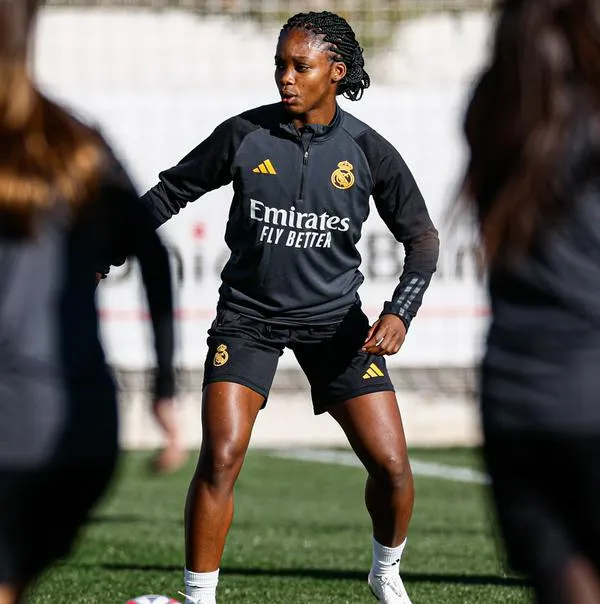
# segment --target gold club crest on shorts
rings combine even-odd
[[[229,359],[229,355],[226,344],[220,344],[217,348],[214,357],[213,361],[213,365],[217,367],[225,365]]]
[[[331,182],[336,188],[344,190],[352,187],[355,181],[354,175],[352,171],[353,167],[351,163],[347,161],[342,161],[338,163],[338,168],[331,174]]]

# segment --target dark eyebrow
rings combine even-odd
[[[301,56],[292,56],[291,59],[295,61],[308,61],[313,60],[313,57],[305,56],[303,55],[299,55]],[[281,55],[277,54],[276,54],[274,58],[276,60],[280,60],[282,59]]]

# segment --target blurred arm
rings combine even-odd
[[[156,363],[154,396],[161,398],[174,396],[175,390],[175,381],[173,363],[174,349],[173,300],[171,274],[168,253],[154,227],[152,219],[145,206],[141,203],[133,186],[126,173],[115,158],[111,156],[111,165],[106,179],[102,184],[101,203],[98,214],[98,221],[104,224],[104,228],[98,227],[97,231],[102,234],[99,266],[122,265],[129,256],[134,256],[138,259],[151,317]]]

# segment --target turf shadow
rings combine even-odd
[[[95,515],[88,519],[88,524],[117,524],[121,523],[125,524],[132,523],[142,523],[151,522],[151,520],[141,515],[123,514],[117,514],[115,515]]]
[[[94,525],[101,524],[150,524],[155,525],[158,521],[162,524],[178,524],[183,525],[183,520],[179,518],[166,518],[162,516],[159,518],[151,516],[128,514],[102,514],[93,516],[88,520],[88,524]]]
[[[226,575],[302,578],[329,580],[340,580],[365,581],[367,572],[363,571],[334,569],[300,568],[279,568],[271,569],[223,566],[220,571]],[[404,571],[401,576],[406,583],[419,583],[450,584],[507,587],[526,587],[530,584],[526,580],[518,577],[504,577],[496,575],[476,575],[445,573],[425,573]],[[138,571],[181,572],[181,565],[151,565],[117,564],[107,563],[98,565],[102,569],[114,571]]]

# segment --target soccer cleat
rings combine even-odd
[[[185,594],[184,592],[179,591],[178,593],[183,596],[184,596],[186,604],[215,604],[216,602],[215,596],[203,596],[197,599]]]
[[[391,575],[377,576],[369,573],[368,578],[368,584],[371,591],[377,600],[385,604],[412,604],[407,594],[400,576],[397,574]]]
[[[186,604],[216,604],[215,596],[204,596],[197,599],[185,594],[184,592],[179,591],[178,593],[183,596],[184,596]]]

